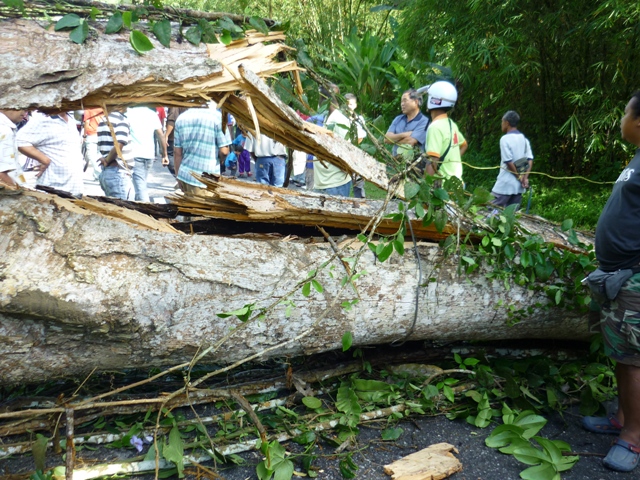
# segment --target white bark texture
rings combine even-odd
[[[70,201],[42,194],[27,194],[0,198],[0,383],[37,382],[57,377],[86,375],[96,367],[99,371],[132,367],[175,365],[191,359],[197,352],[215,343],[241,324],[236,317],[218,318],[215,313],[232,311],[254,301],[258,307],[266,307],[307,277],[308,272],[332,258],[333,248],[327,243],[184,235],[110,218],[79,208]],[[336,259],[317,276],[325,291],[304,297],[299,289],[291,298],[295,304],[288,318],[285,305],[279,305],[263,319],[243,324],[222,346],[205,357],[202,362],[228,364],[309,332],[305,337],[265,353],[263,357],[306,354],[340,348],[343,333],[353,331],[354,345],[389,343],[405,336],[413,323],[418,274],[415,253],[409,244],[404,256],[394,255],[382,264],[367,250],[355,270],[368,272],[357,280],[357,295],[350,287],[340,292],[340,280],[346,272],[343,263]],[[586,319],[560,309],[535,307],[548,302],[542,294],[513,285],[510,290],[480,274],[457,276],[454,258],[443,261],[437,244],[419,243],[424,283],[433,276],[436,280],[419,289],[419,313],[409,339],[456,340],[492,340],[516,338],[562,339],[587,339]],[[498,302],[522,308],[534,306],[533,314],[513,327],[507,326],[507,312]],[[341,301],[361,298],[350,311],[340,308]],[[322,316],[326,308],[337,298],[337,307]]]

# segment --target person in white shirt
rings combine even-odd
[[[0,182],[3,186],[16,187],[20,184],[24,183],[24,178],[20,179],[22,170],[18,161],[18,152],[16,139],[17,125],[26,117],[27,110],[18,110],[0,109]]]
[[[129,108],[126,115],[129,121],[132,153],[134,160],[134,166],[132,178],[135,191],[135,201],[149,202],[149,198],[147,186],[147,180],[148,174],[152,167],[155,158],[156,138],[162,150],[162,160],[163,164],[168,163],[167,153],[167,149],[161,122],[154,107],[140,106]]]
[[[258,142],[253,135],[248,134],[244,148],[255,156],[255,167],[256,181],[263,184],[281,187],[284,185],[287,154],[284,145],[262,134]]]
[[[17,134],[17,142],[19,151],[26,156],[35,160],[40,164],[37,176],[37,184],[68,192],[76,196],[82,195],[83,185],[83,166],[84,162],[81,149],[81,139],[74,117],[64,112],[34,116]]]

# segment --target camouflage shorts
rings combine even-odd
[[[636,274],[624,284],[615,300],[606,305],[602,305],[600,326],[604,342],[605,354],[619,363],[640,367],[640,274]]]

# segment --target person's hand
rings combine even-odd
[[[39,161],[39,162],[35,169],[37,171],[36,178],[40,178],[48,167],[52,161],[48,158],[46,158],[46,162],[43,162]]]
[[[166,156],[162,158],[162,165],[163,167],[168,166],[170,162],[169,161],[168,156],[167,158]]]
[[[529,188],[529,184],[528,177],[522,177],[520,180],[522,187],[526,189]]]

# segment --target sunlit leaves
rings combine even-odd
[[[131,45],[138,54],[142,54],[153,49],[154,47],[148,37],[142,32],[138,30],[132,30],[130,34],[129,40]]]

